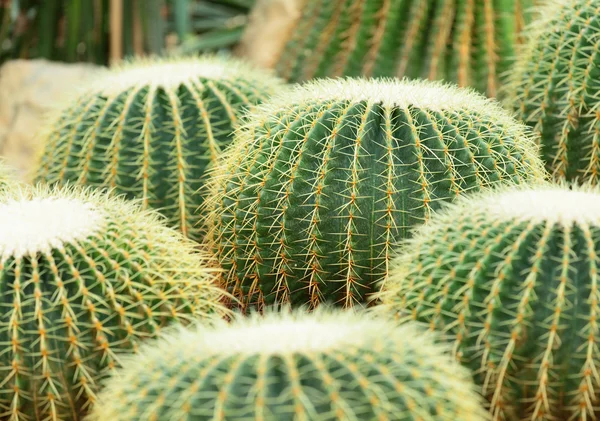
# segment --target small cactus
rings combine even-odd
[[[518,183],[544,177],[543,166],[527,132],[494,102],[472,92],[435,82],[349,79],[313,82],[281,94],[255,111],[241,129],[235,143],[213,172],[208,204],[208,241],[226,271],[226,287],[242,301],[242,306],[282,303],[318,305],[322,301],[335,301],[347,306],[364,301],[373,284],[386,274],[391,253],[397,242],[407,236],[412,226],[426,221],[433,210],[464,192],[477,190],[498,183]]]
[[[490,410],[495,420],[585,420],[599,417],[600,379],[597,374],[600,370],[600,328],[598,321],[600,310],[599,261],[600,251],[600,191],[591,187],[570,189],[562,186],[541,185],[492,191],[461,199],[416,231],[415,236],[404,245],[404,252],[398,257],[381,294],[381,309],[397,312],[402,318],[428,323],[432,330],[443,332],[452,344],[455,356],[474,372],[474,378],[490,401]]]
[[[157,214],[141,210],[136,206],[86,189],[37,187],[16,187],[0,192],[0,288],[2,300],[0,316],[0,419],[13,421],[38,420],[80,420],[95,399],[99,382],[118,366],[123,353],[135,351],[144,339],[154,337],[169,321],[186,321],[195,317],[216,318],[225,314],[220,301],[223,295],[213,284],[214,272],[202,266],[208,259],[193,251],[194,243],[160,223]]]
[[[589,182],[597,185],[600,181],[600,100],[598,95],[600,75],[600,2],[588,0],[552,0],[543,8],[542,17],[527,30],[529,40],[514,69],[507,90],[506,104],[516,112],[516,116],[530,126],[540,136],[541,154],[549,172],[558,180]]]
[[[269,313],[263,317],[237,318],[231,325],[201,326],[193,330],[181,330],[147,346],[110,379],[88,421],[204,420],[271,421],[388,420],[485,421],[485,412],[465,370],[445,353],[445,349],[414,326],[399,326],[392,321],[349,312],[317,312],[311,313]]]
[[[188,237],[198,241],[197,222],[199,217],[196,211],[203,199],[197,192],[205,181],[205,173],[229,142],[234,125],[247,109],[268,97],[279,85],[280,81],[238,61],[207,56],[202,58],[152,59],[139,59],[110,72],[84,91],[49,124],[43,135],[46,146],[37,171],[36,181],[62,184],[68,181],[90,186],[112,188],[128,197],[141,199],[143,206],[158,209],[167,217],[169,225],[179,229]]]
[[[502,2],[467,0],[461,2],[424,0],[310,0],[303,3],[297,25],[290,33],[289,39],[275,60],[277,72],[286,79],[293,81],[305,80],[317,77],[354,76],[388,76],[437,79],[443,79],[457,83],[461,86],[471,86],[491,96],[495,96],[505,73],[510,68],[515,50],[521,41],[519,34],[525,22],[529,20],[527,9],[533,5],[533,0],[507,0]]]

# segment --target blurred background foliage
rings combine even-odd
[[[20,58],[40,58],[68,62],[87,62],[104,65],[132,55],[172,52],[190,53],[229,50],[237,44],[241,37],[247,21],[247,15],[256,0],[0,0],[0,64],[6,60]]]

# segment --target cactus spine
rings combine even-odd
[[[542,157],[549,171],[558,179],[589,181],[597,185],[600,180],[600,117],[598,93],[600,74],[600,5],[597,1],[583,0],[551,0],[545,8],[541,18],[528,29],[529,41],[515,68],[508,89],[507,105],[516,111],[518,117],[532,127],[540,136]]]
[[[190,419],[203,420],[228,419],[242,421],[262,420],[273,421],[310,420],[316,421],[351,420],[373,421],[378,420],[485,420],[485,413],[466,371],[444,353],[445,349],[420,330],[410,326],[400,327],[391,321],[350,313],[317,312],[312,314],[269,314],[264,317],[239,318],[230,326],[224,322],[213,327],[200,327],[193,330],[182,330],[147,347],[134,359],[129,359],[122,370],[110,379],[89,421],[113,420],[118,421],[166,420]]]
[[[208,240],[225,270],[227,287],[247,305],[286,302],[316,306],[322,301],[339,302],[348,307],[363,301],[375,282],[386,274],[392,248],[407,235],[411,227],[428,219],[430,212],[464,192],[503,182],[516,183],[543,177],[543,169],[528,133],[494,102],[472,92],[434,82],[348,79],[314,82],[282,94],[257,110],[241,130],[234,146],[215,170],[209,193]]]
[[[455,355],[472,370],[483,394],[490,398],[490,410],[496,420],[585,420],[600,416],[596,403],[600,395],[600,380],[596,374],[600,368],[600,331],[598,323],[600,296],[598,273],[600,250],[600,191],[588,187],[570,190],[564,186],[544,186],[506,189],[462,199],[432,219],[429,225],[418,229],[413,239],[409,240],[390,275],[382,294],[383,308],[397,311],[405,318],[427,322],[431,329],[444,332],[453,346]]]
[[[533,0],[510,0],[501,2],[468,0],[457,2],[450,0],[439,1],[423,0],[307,0],[301,10],[301,16],[276,64],[277,71],[284,78],[294,81],[330,76],[388,76],[439,79],[455,82],[462,86],[471,86],[494,97],[501,82],[500,76],[509,69],[516,47],[520,42],[519,33],[529,14],[526,10],[533,4]]]
[[[222,149],[229,143],[234,124],[247,109],[265,98],[279,86],[279,81],[237,61],[205,57],[195,58],[158,60],[140,59],[111,72],[85,91],[50,124],[45,135],[46,146],[38,168],[37,181],[52,183],[74,182],[91,186],[112,188],[128,197],[141,199],[144,207],[158,208],[168,219],[170,226],[178,228],[188,237],[198,240],[197,223],[199,219],[196,210],[203,200],[198,191],[204,182],[205,172],[214,162]]]
[[[80,420],[95,400],[99,383],[118,365],[124,353],[135,351],[143,339],[154,337],[168,321],[186,321],[193,317],[214,318],[224,315],[220,301],[223,294],[213,285],[214,271],[202,268],[208,258],[193,252],[194,243],[162,224],[154,213],[142,212],[134,205],[87,190],[40,187],[15,187],[0,193],[0,288],[2,300],[0,318],[0,419],[14,421],[37,420]]]

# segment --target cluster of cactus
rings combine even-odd
[[[230,141],[233,127],[247,109],[265,99],[280,86],[279,80],[253,68],[243,62],[209,56],[201,58],[152,60],[138,59],[111,71],[86,89],[67,107],[59,112],[44,134],[45,148],[36,176],[36,181],[62,184],[70,182],[102,188],[112,188],[130,198],[141,199],[143,206],[158,209],[167,217],[170,226],[178,228],[189,238],[199,240],[197,208],[202,204],[202,197],[198,192],[205,180],[205,173]]]
[[[600,189],[548,184],[544,165],[560,178],[597,180],[600,134],[597,88],[600,38],[600,0],[551,0],[531,29],[508,85],[503,78],[512,65],[532,0],[475,1],[389,0],[307,0],[277,64],[278,75],[293,82],[321,76],[367,76],[318,80],[288,89],[280,79],[237,60],[214,57],[139,59],[104,73],[48,122],[34,187],[15,183],[0,164],[0,420],[107,420],[368,421],[588,420],[600,416],[600,292]],[[482,94],[494,96],[502,84],[507,102],[531,128]],[[393,79],[388,76],[439,78],[475,89],[465,89],[438,81]],[[534,131],[541,134],[541,155],[535,140]]]
[[[442,332],[453,345],[453,352],[462,363],[471,369],[482,393],[490,399],[490,410],[496,420],[513,419],[548,420],[555,419],[584,420],[596,417],[600,380],[597,374],[600,367],[600,327],[597,320],[600,312],[600,191],[592,187],[581,188],[551,185],[540,185],[494,191],[462,199],[438,215],[432,223],[417,230],[415,236],[404,245],[405,250],[395,263],[382,294],[383,308],[397,312],[403,318],[425,322],[434,330]]]
[[[533,0],[480,1],[468,0],[457,2],[448,0],[440,2],[429,0],[308,0],[303,3],[301,14],[276,62],[276,69],[281,76],[292,81],[306,80],[317,77],[354,76],[374,76],[419,77],[451,81],[463,86],[471,86],[491,96],[495,96],[505,73],[509,69],[520,40],[519,34],[530,14],[528,10],[534,4]]]
[[[201,326],[193,330],[180,330],[143,349],[136,357],[128,360],[125,369],[113,376],[100,396],[89,421],[130,421],[191,419],[200,420],[220,420],[225,419],[279,421],[296,420],[443,420],[482,421],[486,419],[479,397],[474,391],[467,372],[444,352],[444,348],[420,330],[361,314],[325,311],[270,314],[260,317],[238,318],[229,325]]]
[[[507,105],[515,111],[518,118],[530,125],[540,137],[541,153],[548,170],[559,179],[587,181],[597,184],[600,180],[600,99],[598,95],[600,75],[600,3],[590,0],[553,0],[547,5],[540,19],[535,22],[528,31],[529,40],[514,69],[507,90]]]
[[[543,166],[536,154],[534,143],[525,129],[493,102],[478,94],[436,82],[345,79],[310,83],[276,97],[255,111],[240,130],[235,144],[215,168],[209,194],[208,241],[227,273],[225,283],[230,292],[241,300],[243,306],[280,303],[307,304],[313,307],[324,301],[337,301],[348,307],[365,300],[376,282],[386,275],[392,251],[398,241],[408,236],[412,227],[427,220],[434,209],[464,193],[500,183],[520,183],[544,177]]]
[[[51,420],[77,420],[95,402],[99,384],[118,365],[123,354],[136,351],[143,340],[154,337],[170,321],[186,322],[198,318],[221,318],[226,312],[220,303],[223,293],[214,284],[215,271],[204,267],[209,257],[193,251],[193,242],[165,226],[154,213],[143,211],[121,199],[82,189],[19,186],[0,191],[0,286],[2,309],[0,316],[0,418],[13,421],[38,419]]]

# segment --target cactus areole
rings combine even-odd
[[[495,420],[579,420],[592,419],[600,415],[596,403],[600,397],[599,359],[600,332],[598,321],[600,306],[600,289],[598,282],[600,247],[600,191],[596,189],[540,186],[490,192],[459,201],[416,232],[394,266],[382,294],[383,306],[401,314],[407,319],[427,322],[432,330],[444,332],[458,358],[472,370],[482,393],[489,398],[491,412]]]
[[[266,304],[285,302],[315,306],[324,300],[349,306],[362,301],[374,289],[372,285],[387,273],[391,252],[399,240],[407,237],[412,227],[427,220],[434,209],[465,192],[478,190],[496,183],[518,183],[542,177],[543,169],[527,131],[495,103],[473,92],[435,82],[415,81],[346,79],[317,81],[283,94],[256,110],[251,121],[242,128],[234,146],[216,168],[211,186],[208,240],[225,270],[227,287],[245,303]]]
[[[142,341],[153,336],[170,321],[185,321],[195,317],[217,317],[223,314],[219,301],[222,295],[212,284],[214,274],[202,267],[203,256],[192,253],[194,243],[160,223],[157,216],[121,200],[78,189],[53,189],[41,187],[13,187],[0,192],[0,395],[0,419],[15,421],[41,419],[53,421],[82,419],[95,401],[100,382],[119,365],[122,354],[135,352]]]
[[[468,372],[447,355],[443,346],[433,343],[431,336],[413,326],[399,326],[393,322],[350,312],[328,313],[318,311],[309,315],[299,313],[291,315],[271,313],[264,317],[238,318],[232,323],[175,332],[144,348],[137,357],[127,360],[122,371],[117,372],[108,382],[89,421],[197,420],[282,421],[344,421],[348,420],[377,421],[446,420],[485,421],[485,412],[469,378]]]
[[[103,188],[112,188],[128,197],[141,199],[143,206],[160,210],[168,219],[169,225],[180,230],[187,236],[195,240],[199,239],[197,210],[203,199],[199,192],[205,181],[205,172],[212,166],[223,149],[230,143],[232,131],[242,114],[255,104],[265,99],[279,87],[280,81],[239,61],[208,56],[199,58],[157,59],[138,59],[109,72],[85,90],[50,122],[43,135],[46,146],[37,171],[37,181],[62,184],[69,182]]]

